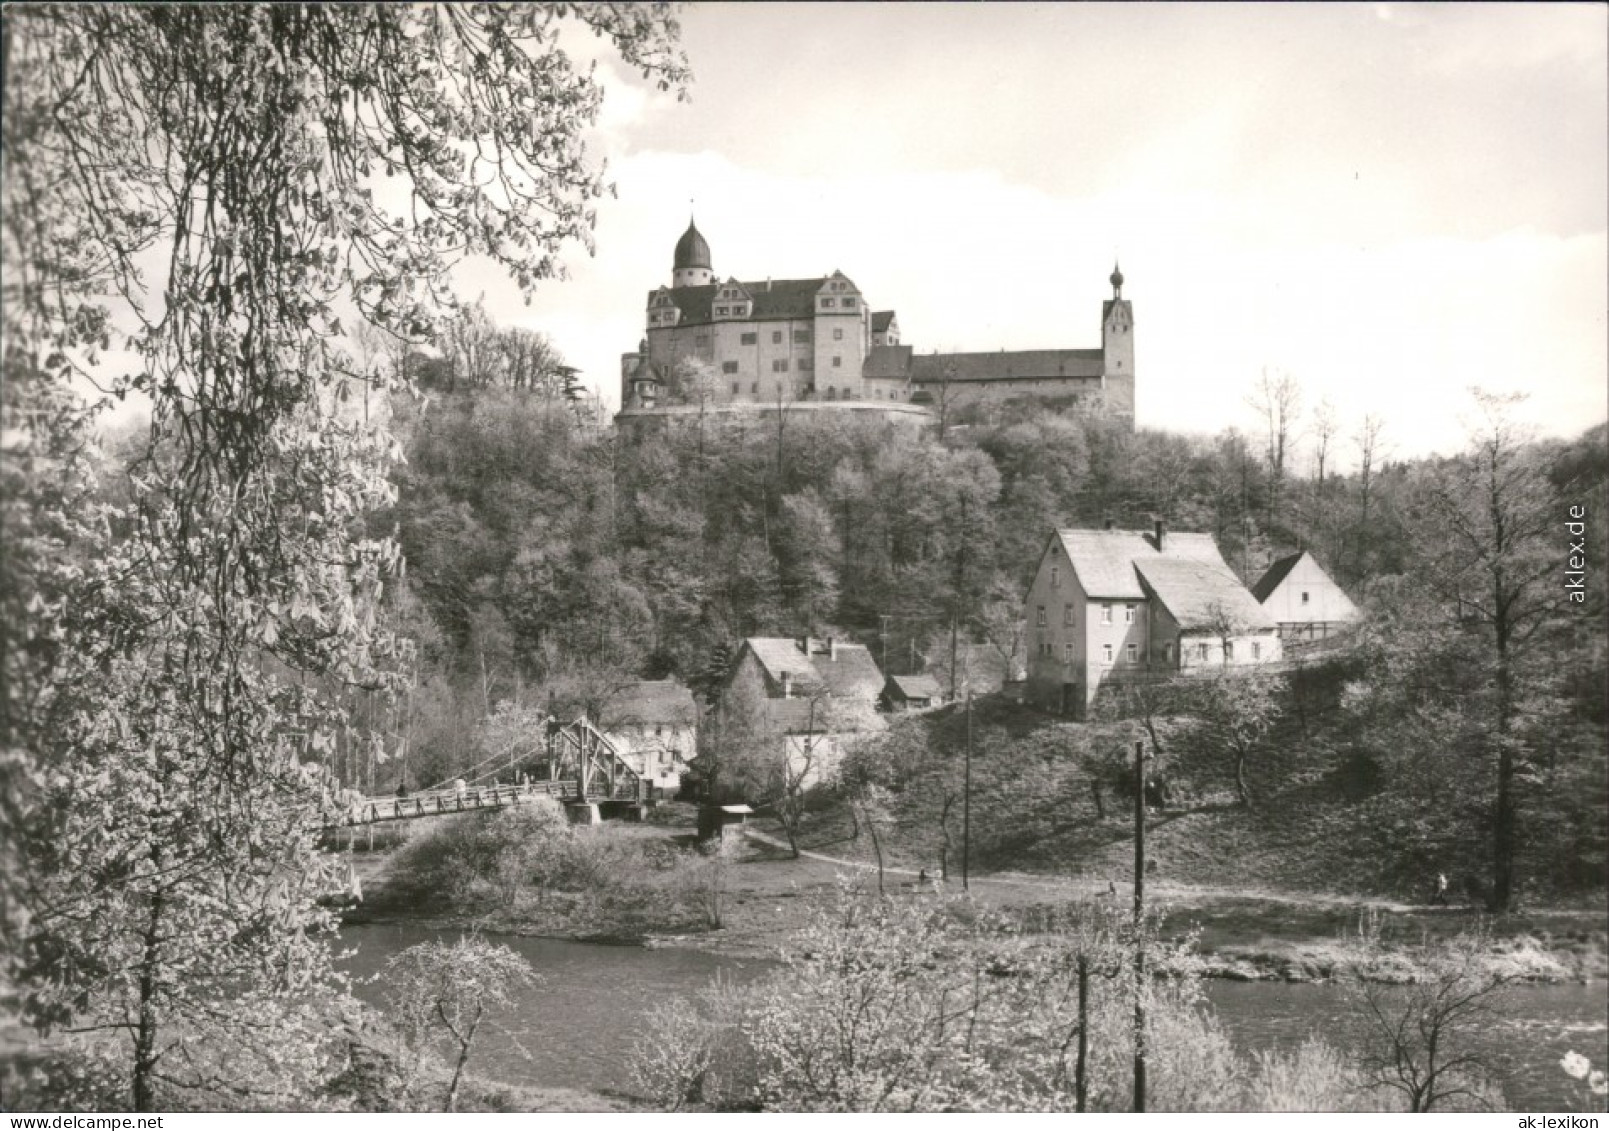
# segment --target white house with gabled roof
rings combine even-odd
[[[1026,600],[1028,659],[1027,698],[1041,707],[1083,718],[1102,684],[1115,680],[1207,671],[1275,662],[1283,658],[1276,625],[1226,564],[1210,534],[1167,532],[1159,522],[1153,531],[1064,529],[1051,534]]]
[[[1345,631],[1360,619],[1359,609],[1323,569],[1310,552],[1304,550],[1273,562],[1252,589],[1253,595],[1278,626],[1282,640],[1303,642],[1321,640]]]

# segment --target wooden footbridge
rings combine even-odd
[[[507,808],[535,796],[551,796],[567,802],[618,802],[645,803],[652,800],[652,784],[625,760],[613,742],[583,716],[566,725],[550,717],[533,743],[491,757],[467,769],[462,777],[444,781],[419,792],[369,797],[354,793],[350,797],[343,828],[471,811]]]

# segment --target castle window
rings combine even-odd
[[[852,296],[845,296],[843,299],[843,306],[847,308],[852,308],[856,306],[857,299]]]
[[[727,315],[729,312],[729,306],[716,306],[716,315]]]
[[[832,365],[836,368],[841,367],[842,361],[841,356],[835,356],[832,359]]]
[[[843,336],[843,332],[842,328],[835,328],[833,332],[834,340],[842,340]]]
[[[732,307],[732,314],[735,316],[743,316],[747,314],[747,309],[746,305],[739,304]]]
[[[740,344],[745,345],[753,345],[757,344],[757,333],[742,333],[740,339]]]
[[[751,394],[757,395],[759,391],[759,383],[756,381],[751,384]]]
[[[829,386],[826,392],[826,399],[830,401],[836,399],[836,388],[833,386]]]
[[[1064,644],[1064,662],[1070,664],[1074,662],[1074,645],[1070,642]]]
[[[772,366],[773,372],[784,372],[788,371],[788,360],[784,358],[782,359],[773,359]]]
[[[740,382],[733,382],[731,390],[734,396],[739,393],[740,386]]]
[[[773,344],[780,344],[783,339],[781,331],[772,331],[772,340]]]
[[[724,361],[722,367],[724,374],[734,374],[738,372],[738,362],[734,361]]]
[[[801,357],[798,362],[798,368],[802,371],[813,371],[813,358],[807,357]]]
[[[835,299],[831,297],[823,297],[821,301],[822,308],[829,308],[835,306]]]
[[[793,342],[797,344],[802,343],[806,343],[810,341],[810,332],[807,330],[800,329],[793,332]]]
[[[695,337],[695,348],[702,349],[708,349],[710,342],[709,334],[700,334]]]

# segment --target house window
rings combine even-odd
[[[1064,662],[1070,664],[1074,662],[1074,645],[1070,642],[1064,644]]]
[[[1251,646],[1251,656],[1253,660],[1259,660],[1261,657],[1261,645],[1257,642],[1253,642]]]
[[[772,340],[773,344],[779,344],[783,341],[782,331],[772,331]]]
[[[1074,617],[1074,610],[1072,604],[1064,605],[1064,626],[1071,627],[1075,625]]]
[[[833,335],[834,340],[842,340],[843,336],[843,332],[842,328],[834,328]]]
[[[1210,655],[1209,644],[1203,642],[1198,645],[1198,658],[1203,661],[1208,660]]]
[[[662,737],[663,733],[663,725],[656,725],[654,731],[655,737]]]
[[[1126,653],[1128,662],[1133,663],[1137,662],[1139,658],[1138,645],[1133,642],[1127,645]]]
[[[1112,624],[1112,606],[1108,603],[1102,603],[1101,623],[1107,625]]]
[[[1126,604],[1124,608],[1124,623],[1131,624],[1134,622],[1135,605],[1131,604]]]
[[[745,345],[753,345],[757,344],[757,333],[742,333],[740,339],[740,344]]]
[[[1105,662],[1112,663],[1114,656],[1114,649],[1112,644],[1108,643],[1103,645],[1103,657]]]
[[[1053,566],[1051,570],[1051,585],[1054,589],[1059,587],[1059,567]]]
[[[1224,641],[1224,658],[1225,662],[1231,662],[1234,658],[1234,646],[1232,641]]]
[[[1309,594],[1306,590],[1301,593],[1301,602],[1304,606],[1309,603]]]
[[[1166,663],[1172,665],[1174,658],[1174,645],[1170,642],[1165,644],[1164,649],[1164,656]]]
[[[1047,623],[1046,611],[1045,606],[1037,606],[1037,626],[1044,627]]]
[[[810,340],[810,332],[802,329],[793,331],[793,341],[795,344],[808,343]]]
[[[738,362],[734,361],[724,361],[722,367],[724,374],[734,374],[738,372]]]
[[[835,368],[839,368],[842,364],[842,360],[841,356],[835,356],[832,359],[832,366]]]
[[[669,766],[673,764],[674,758],[673,752],[666,750],[661,750],[659,754],[659,764],[662,766]]]

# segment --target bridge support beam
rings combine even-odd
[[[601,824],[602,820],[599,807],[596,803],[582,801],[567,803],[566,809],[569,820],[572,824],[595,825]]]

